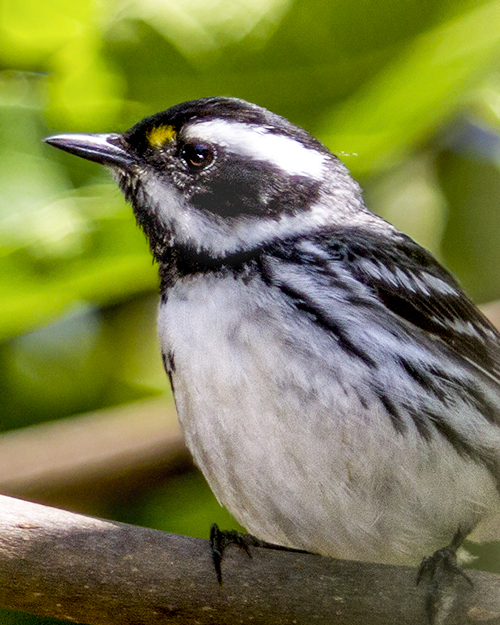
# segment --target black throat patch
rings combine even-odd
[[[249,278],[258,272],[262,255],[265,251],[261,247],[229,254],[222,257],[213,257],[204,251],[198,251],[187,245],[178,245],[169,249],[159,263],[159,269],[161,284],[161,297],[163,303],[167,298],[169,289],[180,279],[198,274],[219,273],[231,274],[235,277],[245,274]]]

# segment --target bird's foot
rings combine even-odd
[[[443,625],[451,611],[459,594],[457,586],[460,580],[466,580],[469,585],[473,587],[473,582],[457,563],[457,550],[463,540],[462,534],[458,532],[451,544],[438,550],[431,556],[424,558],[420,566],[417,577],[417,585],[426,582],[426,611],[430,625]]]
[[[216,523],[211,525],[210,534],[210,542],[213,562],[219,584],[222,584],[222,577],[221,564],[226,548],[232,544],[244,550],[249,557],[252,557],[249,547],[258,547],[277,550],[305,553],[305,551],[271,543],[262,540],[250,534],[245,534],[232,530],[220,530]]]
[[[244,550],[251,559],[250,546],[264,546],[262,541],[250,534],[243,534],[234,530],[220,530],[216,523],[211,525],[210,534],[210,540],[212,556],[218,582],[222,585],[222,579],[221,564],[224,553],[227,547],[232,544]]]

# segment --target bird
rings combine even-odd
[[[241,525],[260,541],[331,557],[389,564],[429,567],[429,555],[447,550],[452,560],[465,537],[477,541],[500,540],[500,335],[450,274],[429,252],[366,207],[360,187],[339,159],[307,131],[263,107],[236,98],[216,96],[185,102],[143,119],[123,133],[54,135],[45,140],[54,147],[109,167],[146,236],[160,273],[158,332],[164,366],[169,378],[187,445],[215,495]]]

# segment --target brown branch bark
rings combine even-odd
[[[0,496],[0,604],[6,607],[91,625],[242,624],[355,625],[421,625],[426,623],[423,605],[424,589],[415,585],[415,569],[336,560],[313,555],[254,548],[252,559],[236,548],[230,548],[223,562],[224,585],[218,586],[212,564],[208,541],[83,516],[6,497]],[[496,625],[500,624],[500,576],[472,571],[473,589],[464,580],[456,607],[448,623],[454,625],[485,623]]]

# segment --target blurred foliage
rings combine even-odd
[[[7,429],[120,403],[167,390],[157,347],[154,315],[157,278],[146,243],[121,195],[103,168],[54,150],[39,140],[57,131],[103,132],[124,129],[142,117],[184,100],[209,95],[233,95],[257,102],[308,128],[343,158],[364,187],[369,206],[426,245],[453,270],[473,297],[482,301],[500,297],[500,175],[500,0],[100,0],[53,0],[50,4],[25,0],[0,0],[0,428]],[[168,517],[159,500],[178,500],[187,491],[204,507],[209,495],[189,480],[167,492],[161,489],[145,497],[139,512],[115,510],[117,517],[175,530],[207,535],[206,520],[189,514],[184,505],[164,506],[185,511]]]
[[[174,480],[145,492],[141,500],[130,510],[121,508],[116,512],[122,521],[171,532],[202,538],[207,538],[208,532],[212,523],[216,523],[222,528],[227,528],[244,531],[242,527],[233,519],[226,509],[220,506],[212,492],[208,489],[204,479],[199,472],[192,472],[178,477]],[[168,514],[168,508],[165,502],[175,502],[175,514]]]

